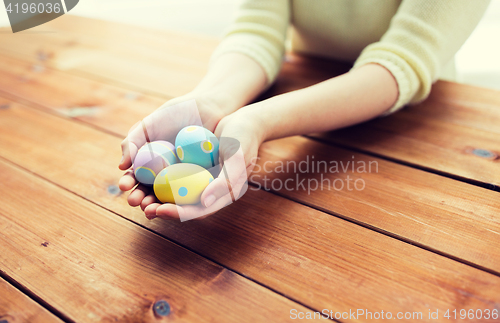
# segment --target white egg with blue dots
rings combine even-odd
[[[175,140],[175,145],[177,156],[182,163],[189,163],[196,164],[205,168],[211,168],[218,164],[219,154],[219,141],[215,135],[207,129],[200,126],[188,126],[180,130]]]

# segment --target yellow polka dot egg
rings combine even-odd
[[[179,131],[175,140],[175,147],[177,156],[182,163],[187,163],[196,164],[205,168],[211,168],[218,164],[219,154],[219,141],[215,135],[210,131],[200,126],[196,126],[188,126]]]
[[[197,204],[200,202],[201,194],[208,185],[214,179],[210,172],[198,165],[186,163],[178,163],[167,167],[160,172],[156,177],[153,186],[156,197],[163,203],[173,203],[178,205]]]

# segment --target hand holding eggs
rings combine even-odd
[[[134,160],[134,175],[139,182],[146,185],[153,185],[155,196],[163,203],[174,203],[178,205],[193,204],[199,203],[203,191],[214,178],[206,168],[211,168],[218,164],[219,154],[218,155],[219,141],[211,131],[199,126],[187,126],[178,132],[175,142],[175,147],[169,142],[160,140],[147,143],[139,150]],[[177,164],[177,157],[182,162]]]

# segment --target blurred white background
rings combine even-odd
[[[172,29],[211,35],[217,37],[221,35],[230,22],[239,1],[235,0],[80,0],[79,4],[70,12],[72,14],[162,29]],[[500,0],[493,0],[481,22],[468,40],[456,55],[457,81],[479,86],[500,89]],[[8,26],[8,20],[5,10],[0,10],[0,26]]]

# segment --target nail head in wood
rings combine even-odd
[[[42,51],[38,51],[40,52],[37,52],[37,59],[40,61],[46,61],[49,57],[50,56],[46,53]]]
[[[496,154],[488,150],[484,149],[475,149],[471,152],[475,155],[479,157],[486,158],[492,158],[496,157]]]
[[[119,186],[113,185],[109,185],[107,189],[108,193],[112,194],[113,195],[117,195],[120,191],[121,190],[117,187]]]
[[[169,315],[171,310],[170,307],[169,303],[164,300],[160,300],[154,303],[153,310],[156,316],[165,316]]]

